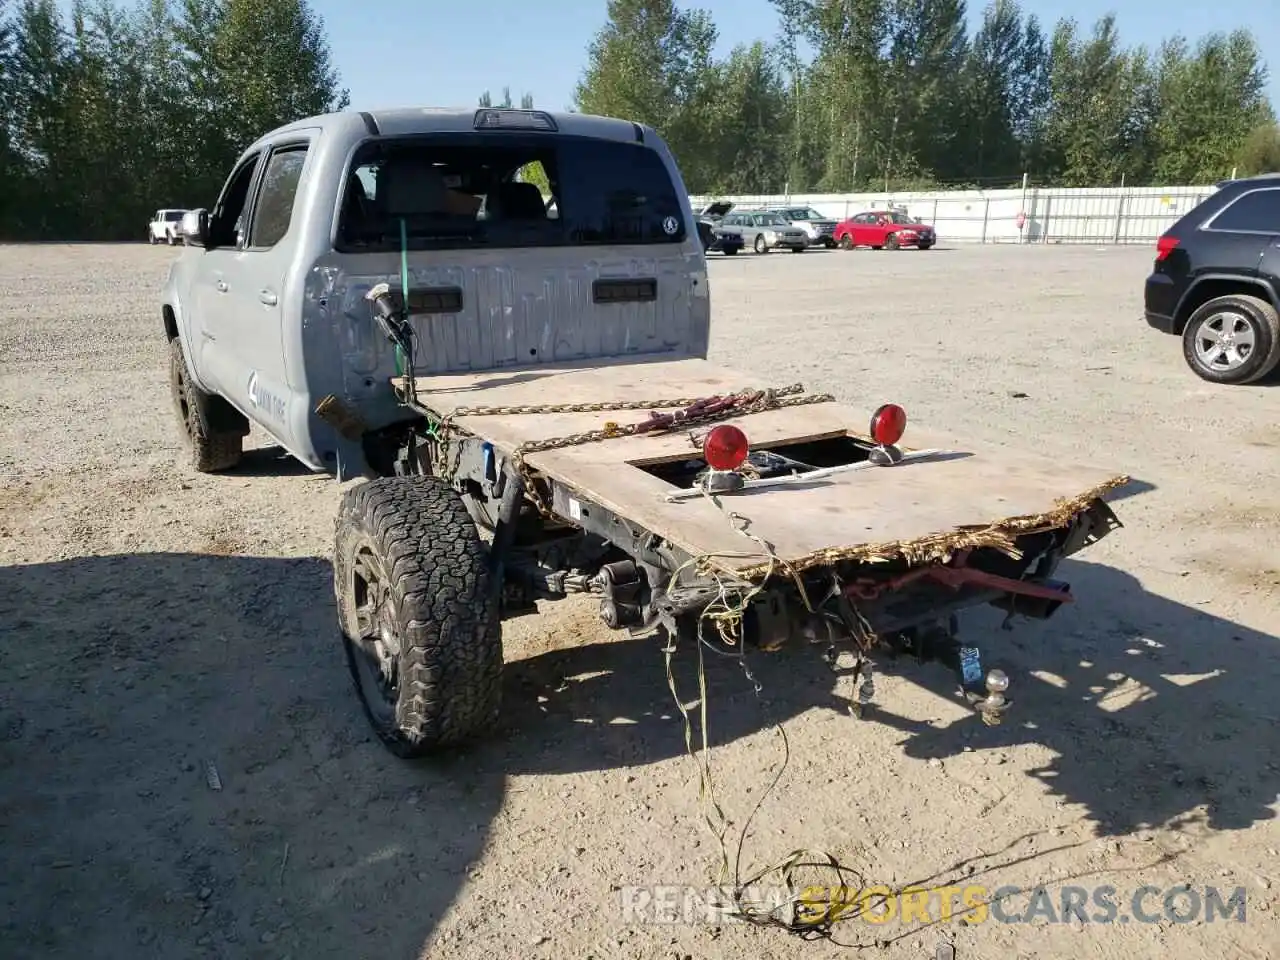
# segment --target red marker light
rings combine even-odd
[[[907,420],[906,411],[901,407],[892,403],[883,405],[876,410],[871,419],[870,428],[871,435],[876,442],[883,446],[891,446],[897,443],[904,434]]]
[[[749,452],[749,445],[746,435],[738,427],[722,424],[711,429],[704,440],[703,451],[706,462],[713,470],[724,471],[735,470],[745,462]]]
[[[1157,241],[1157,249],[1156,262],[1164,261],[1179,245],[1179,241],[1177,237],[1166,235],[1161,235]]]

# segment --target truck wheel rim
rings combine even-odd
[[[362,696],[372,713],[383,723],[393,723],[399,690],[399,666],[401,647],[393,609],[390,588],[372,554],[366,549],[356,554],[351,567],[351,587],[357,623],[358,673]]]
[[[1194,337],[1194,349],[1197,360],[1205,369],[1215,371],[1236,369],[1245,363],[1252,353],[1256,343],[1254,330],[1246,318],[1235,312],[1219,312],[1211,315],[1201,322],[1196,329]]]

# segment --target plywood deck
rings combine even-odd
[[[779,558],[794,559],[824,548],[909,540],[1052,510],[1058,499],[1074,498],[1110,480],[1118,471],[1055,461],[1020,450],[981,448],[908,421],[903,449],[946,449],[966,456],[871,469],[720,498],[725,508],[750,519],[750,532],[772,544]],[[626,437],[529,454],[526,464],[612,511],[664,537],[691,554],[727,556],[729,567],[749,567],[761,561],[761,548],[731,526],[724,513],[704,497],[670,503],[664,498],[676,488],[634,465],[699,454],[686,432]],[[743,390],[780,386],[694,357],[639,364],[625,361],[521,368],[477,374],[418,377],[418,403],[444,417],[463,407],[697,398]],[[882,400],[870,398],[861,409],[834,402],[779,409],[726,420],[742,428],[755,447],[845,433],[865,436],[870,415]],[[581,413],[456,417],[454,424],[510,453],[523,443],[598,429],[611,420],[623,425],[648,419],[646,410]]]

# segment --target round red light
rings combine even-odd
[[[749,446],[747,438],[743,431],[733,425],[718,425],[709,431],[704,441],[703,450],[705,460],[712,469],[722,471],[734,470],[741,466],[745,461],[749,452]]]
[[[884,404],[875,411],[871,420],[870,432],[875,442],[886,447],[896,444],[904,434],[907,420],[907,415],[903,408],[895,404]]]

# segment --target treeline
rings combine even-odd
[[[692,193],[838,192],[952,185],[1002,187],[1017,184],[1025,171],[1040,185],[1083,186],[1212,183],[1231,175],[1280,170],[1280,133],[1265,91],[1268,73],[1254,38],[1245,30],[1210,35],[1194,46],[1176,35],[1154,49],[1124,46],[1110,15],[1087,29],[1068,19],[1048,28],[1011,0],[997,0],[986,7],[976,33],[966,31],[966,0],[774,0],[781,26],[778,37],[735,49],[724,61],[712,56],[718,33],[709,13],[665,0],[609,0],[607,24],[596,37],[576,95],[583,112],[620,115],[652,124],[670,142]]]
[[[592,44],[576,97],[578,109],[648,122],[668,138],[693,193],[762,193],[922,187],[933,184],[1007,186],[1028,172],[1037,183],[1078,186],[1213,182],[1230,174],[1280,170],[1280,134],[1264,91],[1268,75],[1254,38],[1244,30],[1209,36],[1194,47],[1176,36],[1154,50],[1123,46],[1111,17],[1086,32],[1069,20],[1048,29],[1009,0],[987,6],[979,30],[967,35],[965,0],[777,0],[780,35],[715,58],[716,28],[708,13],[664,0],[608,0],[608,22]],[[64,16],[55,0],[0,0],[0,239],[138,239],[156,208],[211,203],[239,152],[262,132],[297,118],[348,106],[320,20],[303,0],[76,0]],[[480,105],[513,105],[509,89],[498,102],[486,91]]]
[[[303,0],[143,0],[125,8],[106,0],[78,0],[64,17],[53,0],[0,0],[0,239],[141,239],[153,211],[164,206],[211,205],[238,154],[262,133],[285,122],[348,105],[331,60],[322,24]]]

